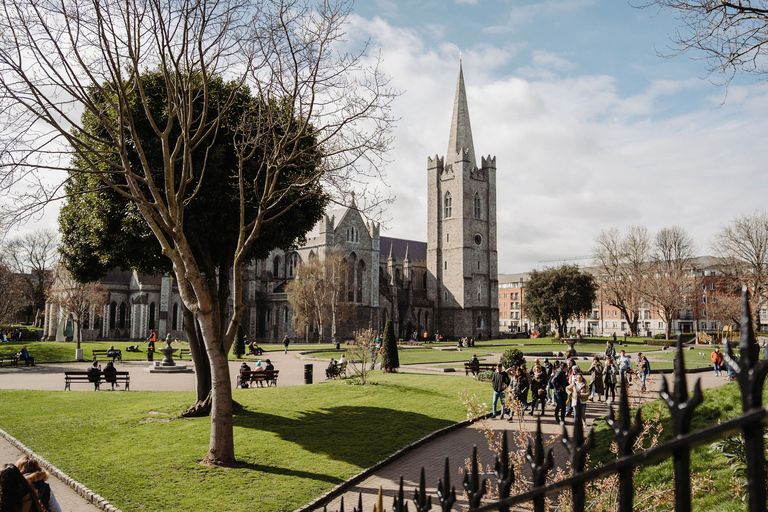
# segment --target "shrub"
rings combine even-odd
[[[242,328],[240,328],[235,339],[233,344],[232,351],[239,360],[245,353],[245,345],[243,335]]]
[[[666,335],[664,334],[655,334],[654,336],[653,334],[653,339],[657,340],[660,339],[666,339]]]
[[[399,366],[399,357],[398,353],[397,340],[395,336],[392,321],[388,320],[385,325],[382,349],[382,359],[381,368],[386,372],[395,372]]]
[[[661,339],[657,338],[655,335],[653,339],[648,339],[644,340],[647,345],[652,346],[661,346],[668,347],[673,344],[674,344],[674,340],[667,340],[663,339],[663,334]]]
[[[475,377],[477,381],[484,382],[491,381],[494,372],[490,370],[486,370],[486,371],[479,372]]]
[[[502,356],[500,361],[504,368],[508,368],[512,366],[518,366],[525,363],[525,358],[523,352],[518,349],[507,349]]]

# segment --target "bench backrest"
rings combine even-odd
[[[269,380],[278,376],[279,370],[264,370],[258,371],[253,370],[249,371],[244,371],[240,372],[241,378],[247,378],[252,379],[253,377],[264,376],[265,380]]]
[[[94,376],[98,375],[103,376],[105,372],[101,371],[97,372],[93,371],[69,371],[65,372],[65,377],[78,376]],[[130,371],[117,371],[115,372],[109,372],[119,376],[128,376]]]

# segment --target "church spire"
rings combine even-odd
[[[461,149],[468,150],[468,160],[472,165],[476,165],[472,134],[467,100],[461,61],[460,66],[453,109],[449,138],[449,144],[446,163],[453,162],[454,155]]]

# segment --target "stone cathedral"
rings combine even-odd
[[[347,301],[356,304],[355,315],[338,328],[338,339],[353,337],[354,330],[370,327],[381,331],[389,318],[393,321],[397,335],[404,339],[434,338],[437,333],[450,339],[466,336],[495,336],[499,334],[498,306],[496,196],[496,157],[482,157],[477,167],[462,67],[460,63],[446,156],[427,159],[428,216],[427,242],[381,236],[379,225],[365,221],[353,201],[348,207],[327,211],[322,219],[307,235],[307,244],[293,251],[274,250],[266,259],[253,262],[244,275],[247,311],[243,319],[242,331],[260,342],[280,341],[285,334],[295,341],[320,339],[318,332],[296,333],[293,323],[293,312],[284,291],[303,262],[338,248],[349,266]],[[155,330],[161,339],[168,334],[183,339],[184,335],[178,294],[174,280],[167,276],[143,276],[134,272],[114,270],[101,282],[109,291],[109,300],[103,311],[93,312],[84,322],[83,339],[145,339],[149,330]],[[49,302],[46,312],[45,339],[65,339],[72,334],[72,317]],[[330,342],[330,326],[326,326],[323,339]]]

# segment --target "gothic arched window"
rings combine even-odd
[[[150,302],[149,315],[149,323],[148,328],[151,329],[155,329],[155,325],[156,307],[154,302],[152,302],[151,304]]]
[[[178,330],[178,303],[174,303],[172,313],[172,330]]]
[[[127,308],[125,302],[122,302],[119,309],[119,328],[123,329],[124,328],[125,328],[127,312]]]
[[[273,277],[275,278],[279,277],[280,261],[280,257],[276,256],[273,261]]]
[[[289,256],[288,265],[288,277],[294,277],[298,262],[298,256],[295,252]]]
[[[482,210],[481,205],[481,201],[480,197],[478,193],[476,193],[474,199],[474,218],[477,219],[481,219]]]
[[[444,218],[451,218],[452,216],[452,200],[450,192],[446,192],[445,196],[444,197]]]

